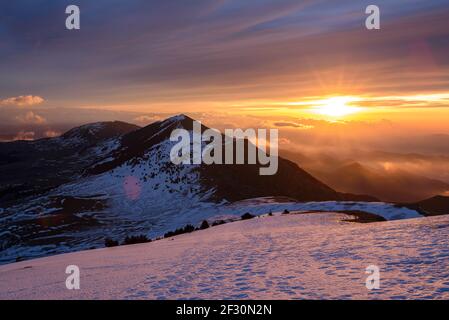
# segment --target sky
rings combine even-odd
[[[43,136],[56,136],[74,124],[117,119],[144,125],[174,113],[187,113],[209,121],[211,126],[275,126],[285,131],[287,139],[294,141],[309,130],[319,136],[329,132],[368,138],[373,136],[373,126],[391,139],[405,133],[428,135],[449,133],[449,0],[302,1],[296,0],[195,0],[188,1],[141,0],[17,0],[0,2],[0,139],[31,139]],[[65,7],[71,4],[79,5],[81,12],[81,30],[65,29]],[[365,7],[375,3],[381,11],[381,30],[365,29]]]

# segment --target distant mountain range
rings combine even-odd
[[[348,159],[344,160],[325,155],[313,156],[307,156],[296,152],[282,151],[280,154],[301,166],[316,177],[334,189],[342,192],[346,192],[350,193],[354,192],[371,195],[383,201],[392,202],[416,202],[439,194],[443,195],[449,193],[449,184],[443,181],[412,172],[414,171],[401,169],[401,163],[418,163],[429,162],[429,156],[424,156],[413,154],[406,155],[376,152],[360,156],[360,161],[364,161],[371,156],[371,161],[377,161],[380,163],[388,163],[394,160],[398,163],[390,170],[381,169],[369,166],[356,160]],[[436,167],[435,170],[443,170]],[[434,160],[442,160],[438,158]],[[379,158],[375,160],[372,158]]]
[[[395,202],[407,202],[420,200],[449,190],[449,184],[435,179],[428,178],[410,173],[403,170],[397,170],[390,172],[381,172],[370,169],[357,162],[353,162],[335,169],[334,171],[320,174],[318,176],[329,185],[334,186],[338,185],[338,189],[342,191],[349,192],[355,190],[375,196],[384,201]]]

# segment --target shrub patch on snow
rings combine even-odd
[[[249,213],[246,213],[241,216],[241,220],[248,220],[254,218],[255,216]]]

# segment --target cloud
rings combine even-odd
[[[44,132],[44,136],[48,138],[50,138],[57,137],[61,135],[61,132],[60,132],[53,130],[48,130]]]
[[[292,141],[290,139],[286,138],[280,138],[278,141],[279,145],[284,146],[292,144]]]
[[[291,127],[301,129],[311,129],[315,127],[312,125],[307,125],[299,123],[289,122],[275,122],[274,125],[278,127]]]
[[[139,116],[135,118],[134,117],[134,121],[139,122],[137,123],[147,124],[158,121],[162,120],[163,119],[159,116],[155,115],[148,116],[150,115],[141,115],[143,116]]]
[[[13,139],[14,141],[19,140],[24,140],[29,141],[34,140],[35,134],[35,132],[31,131],[25,131],[23,130],[18,133],[17,134]]]
[[[27,124],[42,124],[46,123],[46,119],[43,117],[31,111],[28,111],[28,112],[22,115],[16,117],[16,118],[20,123]]]
[[[31,106],[40,104],[44,102],[45,101],[42,97],[38,96],[26,95],[28,96],[23,96],[11,97],[6,99],[0,100],[0,106],[16,106],[20,107],[25,106]]]

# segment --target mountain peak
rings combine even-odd
[[[116,137],[121,135],[141,128],[135,125],[120,121],[109,121],[107,122],[97,122],[88,124],[73,128],[62,135],[61,138],[66,139],[75,139],[73,138],[82,139],[100,139]]]
[[[166,122],[180,122],[186,120],[187,118],[191,119],[191,118],[184,114],[178,114],[173,116],[163,121]]]
[[[160,127],[163,128],[170,126],[176,126],[181,127],[185,129],[190,130],[193,128],[193,122],[198,121],[184,114],[178,114],[164,120],[160,122]]]

